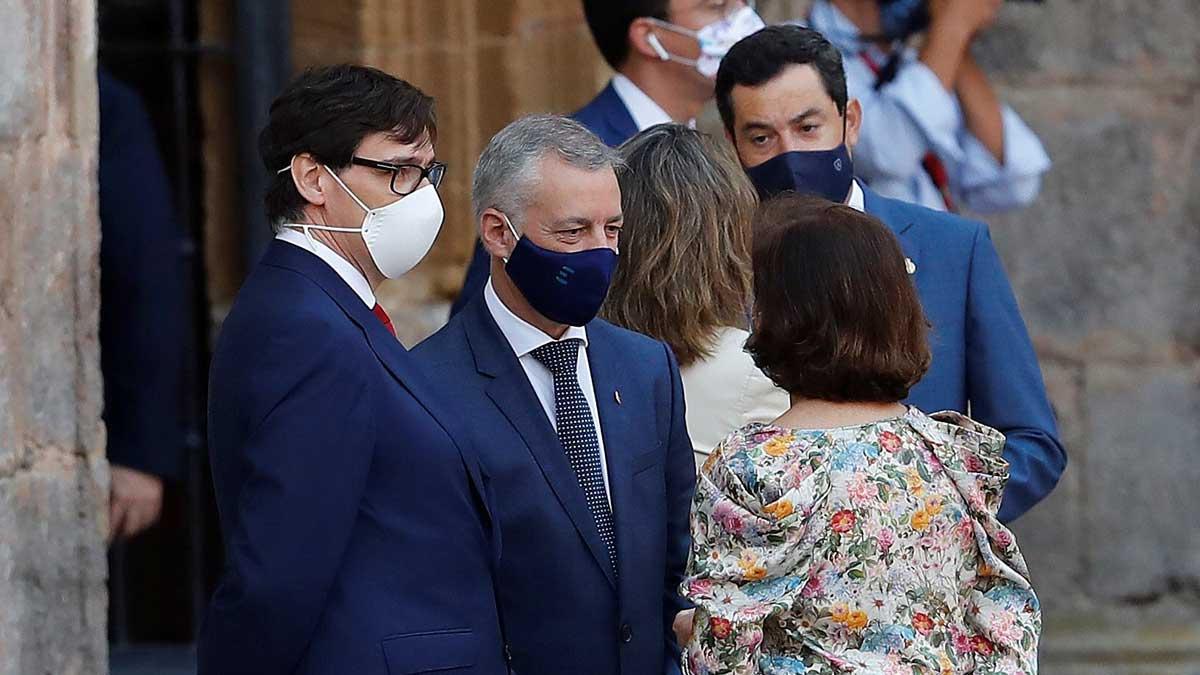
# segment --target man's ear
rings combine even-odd
[[[669,60],[669,57],[655,35],[654,23],[643,17],[633,20],[630,24],[627,37],[631,57],[635,53],[645,58],[653,60]]]
[[[516,238],[500,211],[489,207],[480,215],[479,229],[481,242],[491,256],[506,259],[510,257],[516,245]]]
[[[851,99],[847,105],[845,116],[846,123],[845,142],[848,148],[852,149],[858,144],[862,121],[862,110],[860,102],[856,99]]]
[[[300,195],[308,202],[313,205],[322,206],[326,203],[325,187],[322,182],[324,172],[320,164],[310,154],[304,153],[294,157],[292,161],[290,171],[295,186]]]

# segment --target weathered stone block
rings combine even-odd
[[[1085,402],[1088,425],[1088,441],[1082,479],[1084,483],[1082,498],[1084,543],[1088,564],[1085,582],[1088,593],[1097,599],[1147,605],[1175,593],[1194,593],[1200,586],[1200,528],[1196,528],[1196,513],[1200,511],[1200,462],[1196,461],[1196,449],[1200,444],[1200,370],[1195,363],[1150,367],[1101,365],[1087,367]]]
[[[24,0],[0,0],[0,16],[4,17],[6,29],[5,39],[0,41],[0,145],[13,142],[18,136],[35,134],[44,124],[46,84],[41,77],[45,70],[41,67],[44,50],[44,13],[36,9],[34,4]]]
[[[1200,213],[1195,196],[1200,128],[1193,123],[1198,110],[1190,96],[1176,97],[1140,91],[1118,93],[1109,89],[1071,87],[1018,91],[1011,98],[1042,138],[1056,165],[1045,178],[1040,198],[1030,209],[988,219],[1034,337],[1045,334],[1096,356],[1129,357],[1168,356],[1176,343],[1196,345],[1200,319],[1195,296],[1200,270],[1194,263],[1200,255]]]
[[[1200,48],[1200,17],[1192,0],[1048,0],[1043,3],[1006,3],[995,26],[984,33],[979,42],[977,52],[988,68],[1012,80],[1032,76],[1039,80],[1116,78],[1128,80],[1164,80],[1196,77]]]

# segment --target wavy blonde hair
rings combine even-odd
[[[750,229],[757,203],[756,195],[740,165],[728,150],[700,132],[675,123],[650,127],[618,148],[624,164],[618,171],[625,225],[620,238],[621,258],[601,315],[611,322],[666,342],[682,366],[710,357],[721,328],[746,326],[751,281],[750,262]]]

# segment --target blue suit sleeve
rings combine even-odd
[[[186,333],[190,326],[182,261],[179,254],[180,231],[166,174],[149,118],[136,92],[101,71],[98,78],[100,99],[99,208],[102,235],[100,249],[101,287],[100,328],[101,357],[105,394],[105,420],[108,430],[107,456],[112,463],[164,477],[179,478],[185,462],[181,412]]]
[[[363,372],[362,346],[328,338],[323,345],[315,341],[280,355],[280,367],[259,375],[260,381],[273,381],[271,389],[281,393],[278,400],[252,401],[255,408],[268,411],[234,459],[245,465],[248,476],[236,498],[236,514],[230,514],[231,531],[226,532],[226,579],[215,593],[202,635],[199,662],[200,675],[226,675],[293,672],[300,661],[319,621],[356,518],[375,448],[375,430],[370,373]]]
[[[690,526],[690,513],[696,478],[693,448],[686,426],[685,400],[677,362],[669,347],[662,345],[668,361],[671,391],[670,426],[666,462],[667,524],[667,546],[664,609],[665,638],[667,642],[665,672],[669,674],[680,672],[680,650],[674,638],[672,624],[677,613],[692,606],[678,592],[685,573],[691,545]]]
[[[967,385],[972,417],[1001,431],[1007,438],[1004,455],[1010,466],[1010,476],[998,515],[1003,522],[1010,522],[1023,514],[1048,495],[1057,483],[1066,465],[1066,455],[1059,439],[1053,412],[1048,399],[1038,361],[1015,298],[986,226],[980,225],[974,244],[969,279],[966,337]]]

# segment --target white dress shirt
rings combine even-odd
[[[553,374],[531,354],[536,349],[556,340],[516,315],[500,300],[494,289],[490,278],[484,289],[485,302],[492,317],[517,357],[551,425],[557,430]],[[606,494],[611,508],[611,494],[604,442],[587,352],[587,335],[585,327],[569,327],[560,340],[577,339],[581,340],[577,365],[577,379],[588,406],[595,427]]]
[[[612,84],[616,93],[629,112],[638,130],[642,131],[657,124],[670,123],[674,121],[660,106],[627,77],[617,72],[612,79]],[[695,127],[695,119],[687,121],[688,126]]]
[[[853,180],[850,194],[848,199],[846,205],[860,212],[865,212],[865,198],[864,193],[857,180]]]
[[[369,309],[373,309],[377,301],[367,279],[351,264],[336,252],[315,238],[310,239],[302,232],[292,228],[285,227],[276,235],[276,239],[289,243],[312,253],[332,268],[335,272],[360,298]]]
[[[751,422],[771,423],[790,408],[790,398],[787,392],[778,388],[760,371],[744,348],[749,333],[739,328],[727,327],[718,331],[718,340],[711,357],[682,367],[680,371],[686,403],[686,421],[698,469],[716,446],[735,430]]]
[[[895,79],[877,91],[874,87],[877,77],[863,56],[864,52],[878,65],[885,64],[889,56],[874,46],[863,46],[857,26],[827,0],[817,0],[810,14],[811,27],[819,31],[842,52],[849,96],[860,101],[864,113],[859,142],[854,151],[855,173],[880,194],[944,211],[946,207],[944,199],[921,164],[926,153],[933,150],[947,169],[951,193],[961,207],[980,212],[996,212],[1027,206],[1039,193],[1042,176],[1052,164],[1039,138],[1010,106],[1002,105],[1004,160],[1001,164],[967,126],[958,99],[919,58],[915,50],[905,47]]]

